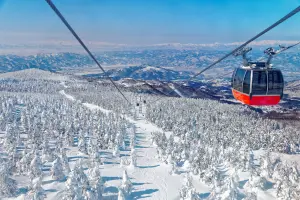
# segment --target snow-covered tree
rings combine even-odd
[[[137,166],[137,159],[136,152],[134,151],[131,152],[130,163],[130,167],[134,168],[135,167]]]
[[[82,135],[80,135],[78,139],[78,150],[83,153],[88,154],[88,150],[86,141],[84,136]]]
[[[37,200],[41,200],[45,199],[46,196],[45,193],[44,189],[42,187],[42,177],[38,177],[38,178],[32,181],[32,185],[33,185],[31,190],[29,191],[27,199],[28,197],[28,199]]]
[[[46,138],[43,142],[42,149],[42,160],[43,164],[45,162],[52,162],[54,157],[53,152],[50,148],[49,144],[49,140],[47,139]]]
[[[51,173],[52,179],[59,181],[64,180],[65,176],[63,168],[63,165],[61,160],[60,157],[57,157],[56,160],[53,161],[52,166],[50,171]]]
[[[221,199],[224,191],[226,182],[225,181],[226,176],[225,171],[226,173],[226,168],[224,164],[222,163],[220,164],[218,164],[213,167],[212,176],[213,176],[212,185],[212,190],[210,194],[209,199],[214,200],[216,200]]]
[[[30,167],[31,157],[30,153],[28,153],[26,152],[26,148],[25,148],[22,153],[22,158],[18,161],[17,162],[16,167],[17,165],[17,170],[19,174],[26,174],[29,170]]]
[[[116,144],[113,151],[113,156],[115,157],[119,157],[120,155],[119,145],[117,144]]]
[[[270,159],[270,151],[268,150],[265,155],[261,158],[261,167],[260,165],[261,171],[261,176],[267,178],[271,178],[273,174],[272,165],[272,163]]]
[[[170,174],[174,175],[178,175],[179,173],[178,169],[177,164],[174,160],[171,164],[172,166],[170,173]]]
[[[33,179],[37,177],[40,177],[42,174],[42,163],[37,151],[35,151],[33,159],[30,163],[30,168],[29,175],[31,179]]]
[[[80,161],[78,162],[77,162],[73,170],[69,173],[68,178],[66,182],[66,188],[63,199],[66,200],[71,200],[75,199],[79,200],[83,200],[85,195],[86,195],[86,191],[90,189],[90,185],[87,177],[82,168],[82,162]]]
[[[102,199],[102,197],[104,190],[104,183],[101,176],[99,168],[99,166],[94,166],[89,172],[89,176],[88,176],[91,187],[95,197],[97,198],[95,199]]]
[[[69,174],[70,172],[70,168],[68,158],[66,154],[66,151],[64,147],[61,151],[61,159],[64,171],[64,173]]]
[[[126,200],[125,194],[123,193],[125,193],[122,188],[119,188],[118,191],[118,200]]]
[[[83,189],[78,181],[77,176],[75,171],[71,171],[65,184],[66,184],[66,189],[64,193],[63,200],[74,200],[72,199],[82,200],[84,199],[82,193],[83,195]]]
[[[17,185],[16,181],[10,178],[7,164],[2,161],[0,165],[0,197],[10,197],[16,194],[17,189]]]
[[[196,192],[195,193],[195,188],[193,186],[192,181],[192,177],[188,174],[187,173],[185,179],[184,184],[181,188],[179,192],[180,200],[196,200],[200,199]]]
[[[75,129],[74,131],[74,126],[72,126],[68,129],[67,130],[65,134],[64,143],[64,144],[71,147],[72,146],[74,145],[74,136],[73,136]]]
[[[122,183],[120,187],[120,190],[118,191],[122,190],[125,197],[125,198],[129,198],[131,194],[132,190],[132,186],[133,187],[131,182],[127,174],[127,172],[128,171],[124,170],[123,175]]]
[[[239,178],[235,169],[234,169],[233,173],[227,178],[226,184],[222,198],[222,200],[235,200],[241,198],[243,195],[240,190],[238,186],[239,186]]]
[[[257,194],[257,190],[255,189],[250,190],[248,189],[245,194],[245,196],[244,200],[257,200],[258,199]]]

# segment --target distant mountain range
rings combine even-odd
[[[209,50],[199,49],[201,50],[185,50],[171,49],[151,50],[118,51],[104,52],[95,55],[97,59],[104,67],[119,66],[125,67],[127,69],[115,70],[110,70],[107,72],[117,80],[124,77],[136,79],[155,80],[176,80],[185,79],[191,75],[190,69],[202,69],[227,53],[228,50],[213,49]],[[0,55],[0,73],[32,68],[36,68],[49,71],[60,71],[69,72],[70,68],[75,74],[77,69],[82,69],[85,73],[85,68],[95,66],[95,64],[86,54],[66,53],[59,53],[55,54],[40,54],[32,56]],[[274,66],[282,70],[286,81],[300,80],[300,51],[296,48],[294,48],[276,56],[273,60]],[[241,58],[230,57],[214,67],[214,69],[206,72],[205,76],[212,75],[211,78],[225,74],[229,74],[233,69],[240,66],[242,62]],[[254,61],[262,57],[264,48],[259,46],[248,54]],[[92,75],[96,77],[102,74]],[[137,66],[132,68],[127,66]],[[230,74],[225,78],[230,78]],[[154,66],[145,68],[145,66]],[[169,70],[173,68],[177,70]],[[177,71],[179,68],[181,72]]]
[[[49,71],[58,71],[68,67],[75,67],[73,68],[86,66],[92,64],[92,62],[89,57],[88,57],[84,55],[71,53],[60,53],[58,54],[40,54],[32,56],[24,56],[8,55],[4,55],[0,56],[0,72],[8,72],[15,71],[32,68],[36,68]]]
[[[128,68],[114,69],[108,70],[106,74],[111,77],[115,80],[121,80],[119,79],[129,78],[137,80],[155,80],[166,81],[181,80],[185,80],[190,78],[194,73],[186,71],[176,71],[168,69],[158,67],[143,65],[145,66],[126,67]],[[87,78],[100,79],[105,78],[105,73],[100,73],[102,74],[90,74],[82,75]]]

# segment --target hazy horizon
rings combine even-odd
[[[183,1],[175,0],[157,1],[140,1],[134,0],[128,1],[110,0],[112,1],[80,0],[76,1],[66,0],[61,1],[53,0],[53,1],[84,41],[107,45],[116,45],[120,44],[133,45],[149,45],[165,43],[193,43],[197,44],[242,42],[259,32],[285,15],[299,5],[300,0],[280,0],[270,1],[266,0],[258,1],[214,0],[209,2],[192,0]],[[0,0],[0,44],[12,45],[34,44],[39,45],[55,43],[76,43],[75,39],[49,7],[45,1],[32,0],[28,1],[16,0],[12,1]],[[297,40],[300,36],[300,27],[298,23],[300,15],[298,14],[265,35],[259,40]]]

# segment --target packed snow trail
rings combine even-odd
[[[62,90],[58,92],[63,95],[68,99],[72,101],[75,101],[76,100],[73,96],[66,94],[64,90]],[[65,85],[65,87],[66,87],[66,86]]]
[[[165,164],[156,158],[156,149],[151,142],[151,132],[163,132],[162,129],[144,119],[141,114],[136,120],[128,116],[124,115],[124,116],[128,121],[136,126],[136,143],[135,150],[137,157],[137,166],[133,168],[129,166],[122,169],[116,160],[112,162],[112,165],[104,165],[101,171],[106,180],[107,192],[117,193],[117,187],[120,185],[123,169],[126,169],[134,187],[134,191],[132,193],[132,199],[138,199],[142,198],[144,199],[167,200],[179,200],[179,191],[182,185],[185,173],[181,173],[180,175],[170,175],[171,166]],[[194,185],[198,193],[208,193],[210,189],[208,186],[197,181],[194,181]],[[88,103],[82,103],[82,105],[93,110],[99,110],[105,113],[113,112],[96,105]],[[70,98],[71,95],[69,95],[63,92],[59,92],[70,99],[75,99],[74,97]],[[124,150],[121,154],[125,154]],[[198,180],[198,178],[194,178],[194,180]],[[127,153],[128,156],[131,153]]]

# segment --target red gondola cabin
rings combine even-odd
[[[269,105],[274,105],[278,104],[283,95],[283,91],[284,83],[282,74],[280,70],[267,67],[265,62],[261,62],[251,63],[249,62],[250,66],[255,66],[253,67],[245,67],[237,68],[233,74],[232,83],[232,92],[235,99],[248,105],[254,105],[258,106]]]

